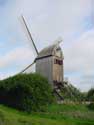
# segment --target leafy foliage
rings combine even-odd
[[[87,105],[90,110],[94,110],[94,88],[91,88],[88,92],[86,98],[86,100],[90,102],[90,103],[91,104]]]
[[[23,110],[28,112],[35,111],[44,111],[46,108],[48,104],[53,102],[53,98],[52,91],[50,85],[46,79],[46,78],[43,77],[38,74],[20,74],[9,78],[2,81],[0,81],[0,103],[9,106],[16,108],[20,110]]]
[[[87,96],[87,100],[90,101],[94,101],[94,88],[92,88],[88,91]]]
[[[83,99],[83,94],[79,91],[81,90],[79,90],[72,85],[73,84],[68,84],[68,85],[63,87],[62,92],[62,94],[65,100],[74,101],[82,101]]]
[[[92,101],[88,106],[88,107],[90,110],[94,110],[94,103]]]

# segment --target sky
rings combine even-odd
[[[63,41],[61,45],[62,50],[64,55],[64,78],[68,78],[69,82],[82,91],[87,91],[92,87],[94,87],[94,0],[37,0],[0,0],[0,79],[3,79],[10,76],[18,73],[30,64],[31,64],[36,56],[32,47],[31,43],[28,39],[22,23],[21,16],[22,14],[25,18],[36,45],[39,51],[45,47],[49,45],[54,43],[54,41],[60,37],[62,37]]]

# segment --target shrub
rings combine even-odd
[[[29,112],[34,111],[44,111],[46,108],[48,104],[53,102],[53,98],[52,91],[50,85],[47,80],[47,79],[43,77],[38,74],[19,74],[21,75],[17,75],[9,78],[2,81],[0,81],[0,102],[1,104],[5,104],[5,105],[13,107],[18,109],[21,110]]]
[[[88,107],[90,110],[94,110],[94,103],[92,101],[88,106]]]
[[[92,88],[88,91],[87,96],[87,100],[90,101],[94,101],[94,88]]]

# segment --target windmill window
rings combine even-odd
[[[62,60],[54,59],[54,64],[62,65],[63,63],[63,61]]]

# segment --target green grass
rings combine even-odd
[[[34,112],[30,114],[29,114],[12,109],[4,106],[0,105],[0,125],[94,125],[94,111],[90,111],[85,105],[81,105],[65,104],[53,104],[55,105],[50,105],[47,110],[46,112],[36,112],[36,113]]]

